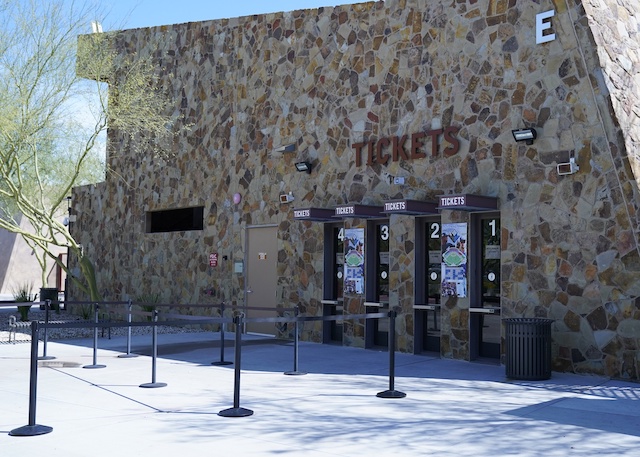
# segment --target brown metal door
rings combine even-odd
[[[267,308],[262,310],[247,309],[246,318],[276,317],[276,295],[277,273],[276,269],[277,251],[277,226],[268,226],[266,227],[252,227],[247,230],[247,254],[248,252],[246,279],[246,302],[248,308],[256,307]],[[276,333],[276,323],[247,323],[247,332],[258,333],[272,335]]]

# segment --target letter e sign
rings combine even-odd
[[[547,30],[551,30],[552,24],[550,19],[555,15],[555,10],[550,10],[536,15],[536,44],[541,44],[547,42],[553,41],[556,37],[555,33],[543,33]]]

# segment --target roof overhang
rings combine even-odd
[[[498,210],[498,201],[497,197],[493,197],[467,194],[455,194],[453,195],[446,195],[440,196],[438,210],[452,210],[473,212],[478,211],[483,211]]]
[[[387,216],[382,211],[383,207],[379,206],[375,206],[355,204],[350,204],[348,205],[340,205],[335,208],[334,218],[378,218]]]
[[[416,216],[423,215],[438,214],[437,204],[433,202],[412,200],[405,199],[403,200],[393,200],[384,202],[383,214],[393,214],[416,215]]]
[[[334,215],[335,213],[334,209],[328,208],[305,208],[295,209],[294,207],[294,220],[303,220],[323,222],[335,221]]]

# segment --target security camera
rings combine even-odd
[[[292,203],[290,202],[294,201],[294,197],[291,192],[288,194],[281,194],[280,197],[280,203],[284,204],[287,203]]]
[[[557,166],[557,171],[558,175],[568,175],[573,174],[579,171],[579,166],[575,162],[575,158],[572,157],[568,163],[559,163]]]

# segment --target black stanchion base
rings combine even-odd
[[[48,426],[41,425],[35,424],[37,425],[26,425],[15,429],[10,431],[9,434],[11,436],[34,436],[46,434],[52,432],[53,428]]]
[[[232,365],[233,363],[234,362],[226,361],[215,361],[217,362],[212,362],[211,365],[220,366]]]
[[[54,356],[40,356],[36,359],[39,360],[52,360],[57,358]]]
[[[226,417],[245,417],[253,415],[253,411],[249,409],[238,407],[240,408],[231,408],[223,410],[218,413],[219,416]]]
[[[130,354],[121,354],[116,357],[121,358],[134,358],[139,356],[137,354],[133,354],[129,353]]]
[[[283,373],[285,374],[283,375],[306,375],[307,373],[308,372],[294,371],[288,371]]]
[[[379,393],[375,395],[380,398],[402,398],[406,397],[406,393],[395,390],[388,390],[383,392],[379,392]]]
[[[105,365],[97,364],[94,364],[90,365],[86,365],[81,368],[88,369],[97,369],[104,368],[107,366]]]
[[[154,382],[150,383],[146,383],[139,385],[139,387],[144,388],[157,388],[166,387],[167,385],[167,383],[157,382]]]

